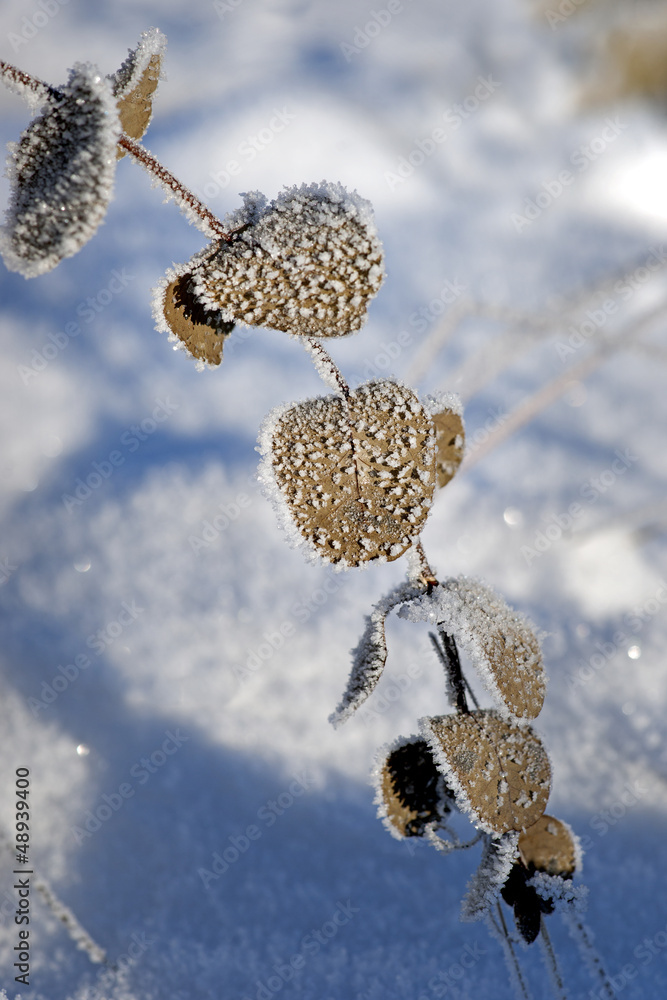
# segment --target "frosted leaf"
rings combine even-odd
[[[429,826],[434,827],[451,811],[452,800],[425,741],[414,738],[399,740],[388,754],[384,751],[379,758],[374,777],[377,791],[375,801],[378,806],[378,814],[388,831],[397,839],[424,836]]]
[[[391,561],[403,554],[419,534],[428,514],[435,483],[434,436],[432,422],[412,391],[390,380],[378,380],[362,385],[345,400],[338,395],[311,399],[285,410],[279,416],[270,418],[260,437],[260,449],[265,457],[262,479],[273,479],[302,540],[324,560],[344,567],[357,566],[373,560]]]
[[[167,38],[157,29],[153,28],[149,31],[143,32],[136,48],[130,51],[128,57],[117,72],[108,78],[117,104],[121,130],[129,137],[139,141],[145,133],[152,117],[152,99],[158,85]],[[117,154],[118,159],[125,155],[125,151],[118,147]]]
[[[522,859],[527,868],[566,878],[571,877],[580,866],[580,848],[577,839],[568,825],[554,817],[544,814],[535,824],[521,834],[519,841],[519,851]]]
[[[428,596],[414,602],[411,609],[400,610],[400,616],[437,623],[465,649],[480,672],[488,690],[517,718],[532,719],[538,715],[542,707],[546,690],[545,672],[539,643],[531,624],[507,605],[495,591],[478,581],[460,577],[446,580]]]
[[[462,418],[458,414],[445,410],[433,416],[434,425],[436,430],[436,460],[437,482],[438,487],[442,488],[450,481],[457,472],[463,458],[465,434]]]
[[[478,710],[465,715],[454,715],[421,720],[422,731],[448,783],[455,791],[459,808],[469,813],[474,823],[486,832],[499,836],[512,830],[523,831],[535,824],[546,808],[550,786],[550,766],[546,752],[540,740],[529,726],[507,723],[494,710]]]
[[[497,899],[513,867],[517,854],[517,842],[519,835],[516,831],[511,831],[498,838],[487,838],[479,867],[470,880],[461,908],[461,920],[466,921],[475,921],[483,918]]]
[[[229,229],[234,231],[231,241],[219,241],[216,254],[193,274],[193,292],[207,308],[223,310],[227,319],[304,336],[342,336],[359,329],[365,321],[369,301],[378,291],[383,278],[382,247],[375,230],[370,203],[339,185],[322,183],[288,188],[269,204],[255,192],[247,196],[244,207],[225,220]]]
[[[370,695],[380,679],[387,657],[387,647],[385,631],[385,620],[390,611],[398,604],[417,595],[418,589],[411,584],[402,584],[380,601],[366,619],[366,628],[357,646],[352,652],[353,664],[347,688],[336,711],[330,716],[329,720],[335,728],[345,722]]]
[[[119,130],[117,112],[109,85],[93,66],[79,64],[71,70],[68,84],[58,90],[50,89],[44,111],[30,123],[17,144],[11,144],[7,168],[11,184],[10,200],[2,235],[1,249],[6,266],[29,278],[44,273],[55,267],[62,259],[73,255],[91,238],[102,221],[111,197],[115,165],[115,151]]]
[[[210,246],[199,253],[186,264],[170,270],[154,292],[153,313],[157,330],[170,333],[170,340],[177,340],[182,348],[199,362],[217,366],[221,362],[224,341],[234,328],[234,323],[224,319],[219,311],[208,311],[191,293],[192,269],[200,259],[210,253]]]

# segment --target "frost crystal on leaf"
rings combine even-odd
[[[517,842],[519,835],[516,831],[511,831],[498,838],[487,838],[479,867],[470,880],[467,892],[462,903],[461,916],[462,921],[475,921],[483,918],[496,900],[511,871],[517,856]]]
[[[414,737],[397,741],[389,753],[385,750],[380,754],[374,775],[377,792],[375,801],[378,806],[378,814],[388,831],[397,839],[424,836],[429,826],[437,826],[451,810],[452,800],[425,741]]]
[[[79,64],[71,70],[68,84],[58,90],[50,89],[45,107],[40,115],[32,121],[16,144],[9,144],[8,173],[11,184],[10,200],[2,233],[1,249],[6,266],[29,278],[44,273],[55,267],[62,259],[73,255],[92,237],[104,216],[112,193],[116,144],[119,133],[117,110],[108,82],[102,78],[96,68],[87,64]]]
[[[446,580],[429,595],[421,598],[399,612],[399,616],[436,623],[455,638],[471,657],[491,694],[517,718],[532,719],[539,715],[545,696],[546,680],[539,642],[529,622],[510,608],[496,592],[478,581],[461,577]]]
[[[335,713],[331,715],[329,720],[335,728],[346,721],[369,696],[377,684],[384,668],[387,656],[387,647],[385,631],[385,621],[387,616],[396,605],[419,594],[419,589],[410,583],[401,585],[381,600],[366,619],[366,628],[357,646],[352,652],[353,664],[347,688]]]
[[[203,259],[211,256],[210,246],[200,252],[187,263],[169,270],[154,292],[153,313],[157,330],[170,333],[170,340],[177,340],[182,348],[200,363],[216,366],[221,362],[224,341],[234,328],[234,323],[224,319],[219,310],[208,310],[192,295],[192,269]]]
[[[478,710],[465,715],[454,715],[422,720],[421,729],[448,783],[455,791],[459,808],[470,814],[474,823],[486,832],[499,836],[512,830],[523,831],[533,825],[543,813],[548,799],[550,786],[550,766],[546,752],[540,740],[529,726],[506,723],[494,710]]]
[[[570,877],[580,868],[580,848],[578,840],[568,825],[545,813],[535,824],[521,834],[518,844],[520,855],[527,868],[566,878]]]
[[[143,32],[136,48],[130,51],[128,57],[117,72],[108,78],[110,83],[113,95],[116,98],[121,130],[129,137],[138,140],[144,135],[152,117],[152,100],[159,81],[163,57],[166,46],[166,37],[156,28]],[[118,159],[125,155],[125,151],[119,148],[117,152]]]
[[[192,273],[192,293],[207,310],[221,310],[227,320],[271,328],[293,334],[319,337],[342,336],[359,329],[365,321],[369,301],[378,291],[383,278],[382,247],[375,230],[370,203],[339,185],[322,183],[286,189],[270,204],[256,192],[245,196],[245,206],[224,221],[233,234],[231,241],[220,240],[215,254]]]
[[[311,399],[283,411],[277,418],[270,419],[260,437],[260,449],[265,458],[261,479],[275,482],[300,535],[321,558],[344,567],[357,566],[375,559],[391,561],[402,555],[418,536],[429,510],[435,483],[434,435],[432,422],[412,391],[390,380],[379,380],[362,385],[345,399],[337,395]]]

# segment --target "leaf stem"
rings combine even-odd
[[[122,133],[117,144],[128,153],[144,167],[151,176],[155,178],[166,191],[175,198],[180,205],[190,211],[204,226],[197,226],[208,236],[231,243],[232,235],[226,231],[221,221],[187,188],[148,151],[139,143]]]
[[[45,97],[47,93],[53,91],[53,89],[37,78],[0,59],[0,77],[4,83],[16,92],[25,96],[22,92],[29,91],[37,97]]]

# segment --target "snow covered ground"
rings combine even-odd
[[[115,199],[94,241],[50,274],[29,281],[0,267],[2,445],[0,824],[13,834],[15,769],[31,769],[31,860],[121,972],[99,971],[37,896],[31,900],[31,986],[16,984],[13,855],[5,851],[0,869],[0,986],[24,1000],[227,1000],[405,1000],[512,997],[500,950],[483,925],[459,923],[460,902],[480,849],[447,856],[391,840],[376,817],[369,777],[377,747],[416,731],[419,717],[448,711],[443,680],[423,627],[390,619],[388,668],[367,708],[335,733],[327,721],[348,680],[349,656],[372,605],[403,577],[405,561],[341,575],[308,563],[286,544],[255,481],[257,428],[272,406],[323,392],[309,358],[297,342],[273,331],[241,330],[227,343],[221,369],[202,373],[153,328],[149,293],[170,264],[187,260],[205,241],[126,158],[118,164]],[[273,199],[284,184],[337,180],[373,201],[388,273],[364,330],[331,348],[349,382],[392,373],[425,391],[454,390],[466,403],[469,463],[438,499],[423,536],[426,552],[441,575],[479,575],[542,629],[550,685],[537,728],[550,752],[554,779],[549,811],[573,825],[586,847],[583,878],[590,891],[587,921],[617,989],[628,999],[662,996],[667,979],[667,751],[664,744],[667,547],[665,542],[667,233],[665,108],[638,100],[591,103],[582,81],[593,64],[586,39],[612,14],[586,10],[556,19],[530,0],[382,0],[376,5],[316,0],[119,0],[113,4],[5,1],[0,10],[0,56],[57,85],[76,61],[92,60],[105,74],[116,70],[143,30],[155,24],[168,36],[166,70],[145,144],[221,216],[239,206],[239,192],[259,189]],[[549,923],[571,997],[596,988],[556,915]],[[17,139],[30,117],[18,97],[0,91],[1,141]],[[551,995],[537,949],[519,951],[536,998]]]

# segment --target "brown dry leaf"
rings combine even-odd
[[[464,425],[461,415],[450,409],[445,409],[432,415],[436,433],[436,463],[437,485],[440,488],[444,487],[453,477],[457,472],[463,458],[465,437]]]
[[[128,57],[118,71],[109,78],[113,94],[116,99],[121,128],[128,137],[137,140],[141,139],[146,132],[152,116],[152,101],[159,82],[166,42],[166,38],[157,28],[143,33],[136,48],[130,51]],[[126,153],[123,149],[117,148],[116,156],[119,160]]]
[[[163,310],[164,318],[169,329],[178,338],[193,357],[212,365],[219,365],[221,361],[224,341],[234,328],[234,324],[222,320],[217,316],[206,311],[195,301],[189,291],[190,273],[185,273],[171,281],[165,288]]]
[[[118,109],[121,127],[124,133],[132,139],[141,139],[148,127],[152,116],[152,97],[157,87],[159,81],[161,65],[161,56],[152,56],[135,89],[118,101]],[[117,158],[121,158],[126,152],[118,148]]]
[[[506,723],[494,710],[478,710],[466,715],[454,715],[422,720],[422,729],[436,760],[442,767],[446,779],[456,792],[459,807],[470,812],[476,825],[496,836],[512,831],[523,831],[535,824],[544,811],[548,800],[550,787],[550,764],[542,743],[529,726]]]
[[[435,483],[434,435],[432,421],[412,391],[387,379],[364,384],[348,396],[347,404],[339,395],[313,399],[287,409],[270,428],[263,450],[270,455],[272,473],[301,537],[325,560],[351,567],[377,559],[391,561],[403,554],[419,534],[428,514]]]
[[[216,253],[195,275],[197,296],[209,305],[225,311],[228,319],[298,335],[322,337],[343,336],[359,329],[365,321],[369,301],[377,293],[383,278],[382,247],[375,230],[370,203],[339,185],[321,183],[287,189],[268,205],[256,195],[246,195],[246,205],[227,221],[235,238],[219,242]]]
[[[495,591],[477,581],[463,577],[447,580],[442,585],[443,593],[441,623],[469,652],[491,693],[501,701],[516,718],[529,719],[537,717],[542,707],[546,691],[545,671],[539,642],[528,621],[511,609]]]
[[[411,740],[393,750],[381,766],[378,777],[378,801],[381,815],[391,833],[399,838],[423,836],[427,825],[439,821],[451,808],[444,788],[444,784],[426,742],[422,740]]]
[[[570,829],[565,823],[544,813],[535,824],[521,834],[518,843],[519,852],[524,863],[527,867],[533,866],[536,870],[563,877],[571,877],[577,869],[577,851],[574,838]]]

